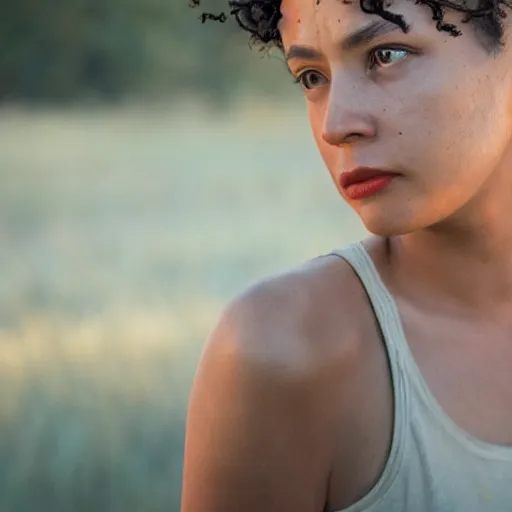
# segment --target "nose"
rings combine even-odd
[[[329,144],[335,146],[340,146],[374,138],[376,133],[375,121],[369,112],[368,105],[364,105],[364,98],[362,92],[354,86],[351,88],[354,93],[350,94],[343,93],[337,88],[331,87],[331,91],[324,117],[322,136],[323,140]],[[347,87],[343,89],[347,92]]]

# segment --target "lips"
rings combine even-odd
[[[360,167],[350,171],[344,172],[340,175],[339,182],[342,188],[346,188],[351,185],[364,182],[375,178],[379,178],[389,176],[397,176],[398,173],[372,168],[366,167]]]

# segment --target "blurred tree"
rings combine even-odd
[[[243,86],[271,93],[278,91],[282,75],[270,71],[257,52],[249,52],[248,38],[231,19],[224,23],[208,22],[203,25],[199,19],[202,10],[221,12],[227,9],[227,0],[202,0],[201,8],[191,9],[187,0],[51,0],[25,0],[3,3],[0,25],[0,101],[15,100],[38,102],[67,102],[90,97],[111,101],[121,99],[126,95],[159,96],[172,96],[183,92],[200,94],[218,102],[224,101]],[[279,63],[279,69],[285,68]]]

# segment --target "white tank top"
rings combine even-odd
[[[429,390],[408,346],[395,301],[384,285],[371,258],[360,241],[332,253],[346,260],[358,275],[368,295],[381,330],[390,364],[394,398],[394,425],[390,453],[384,469],[378,481],[371,491],[359,501],[340,512],[500,512],[512,511],[512,447],[495,445],[478,440],[463,430],[448,417]]]

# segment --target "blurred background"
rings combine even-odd
[[[338,196],[316,151],[308,126],[305,103],[278,53],[265,54],[249,48],[248,38],[233,21],[200,23],[201,11],[222,12],[226,0],[204,0],[200,8],[191,9],[186,0],[25,0],[3,3],[0,22],[0,511],[175,512],[179,510],[186,407],[194,372],[203,345],[226,303],[251,283],[366,235],[361,223]]]

